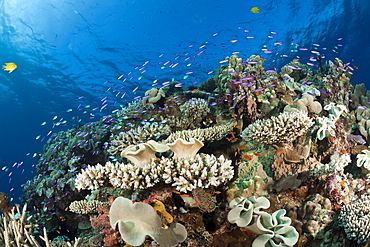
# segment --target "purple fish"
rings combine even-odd
[[[324,94],[328,94],[328,93],[320,89],[317,90]]]
[[[366,108],[362,106],[358,106],[358,108],[362,110],[366,110]]]

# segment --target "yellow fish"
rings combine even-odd
[[[4,71],[8,71],[10,73],[14,71],[17,67],[18,66],[14,63],[5,63],[5,65],[3,65],[3,69]]]
[[[254,7],[249,10],[253,13],[259,13],[260,11],[261,10],[257,7]]]

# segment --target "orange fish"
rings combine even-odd
[[[294,102],[293,105],[299,105],[299,103],[298,102]]]
[[[240,126],[235,126],[235,128],[237,128],[241,130],[243,128]]]
[[[144,105],[153,105],[153,103],[151,102],[149,102]]]
[[[252,153],[257,156],[262,156],[263,154],[255,152]]]
[[[220,194],[222,192],[220,191],[214,191],[214,194]]]
[[[198,202],[191,204],[191,206],[195,206],[200,204],[202,202]]]
[[[246,154],[245,153],[242,157],[247,160],[251,160],[254,159],[250,156]]]
[[[300,61],[298,60],[300,59],[294,59],[291,61],[296,62]]]
[[[257,92],[254,94],[259,95],[263,94],[261,93],[263,92]]]
[[[247,146],[243,146],[237,149],[240,151],[241,150],[247,149]]]
[[[184,194],[179,196],[183,197],[190,197],[190,195],[186,194]]]
[[[171,192],[178,194],[182,194],[178,191],[173,191]]]
[[[287,151],[283,149],[280,150],[277,150],[276,153],[281,153]]]
[[[190,92],[194,93],[198,91],[200,89],[194,89]]]

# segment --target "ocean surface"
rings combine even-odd
[[[370,2],[363,0],[320,0],[298,1],[294,0],[238,1],[201,0],[193,1],[163,0],[158,1],[142,0],[130,1],[116,0],[110,1],[0,0],[0,64],[15,63],[18,67],[11,73],[0,71],[0,191],[7,193],[17,202],[22,193],[22,185],[34,176],[37,158],[48,138],[54,133],[71,128],[75,125],[97,120],[120,109],[136,98],[142,97],[145,91],[154,86],[162,86],[167,81],[177,80],[185,88],[189,85],[198,85],[212,76],[225,58],[233,53],[245,58],[255,54],[267,59],[264,65],[266,69],[278,69],[288,61],[299,58],[302,64],[308,62],[309,57],[316,55],[315,50],[325,56],[324,62],[338,57],[356,69],[351,80],[353,84],[366,83],[369,90],[368,74],[370,51]],[[257,6],[261,12],[255,14],[249,10]]]

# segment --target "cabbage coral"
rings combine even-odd
[[[368,150],[363,150],[362,153],[357,155],[357,166],[360,167],[362,166],[363,167],[368,170],[370,170],[370,151]]]

